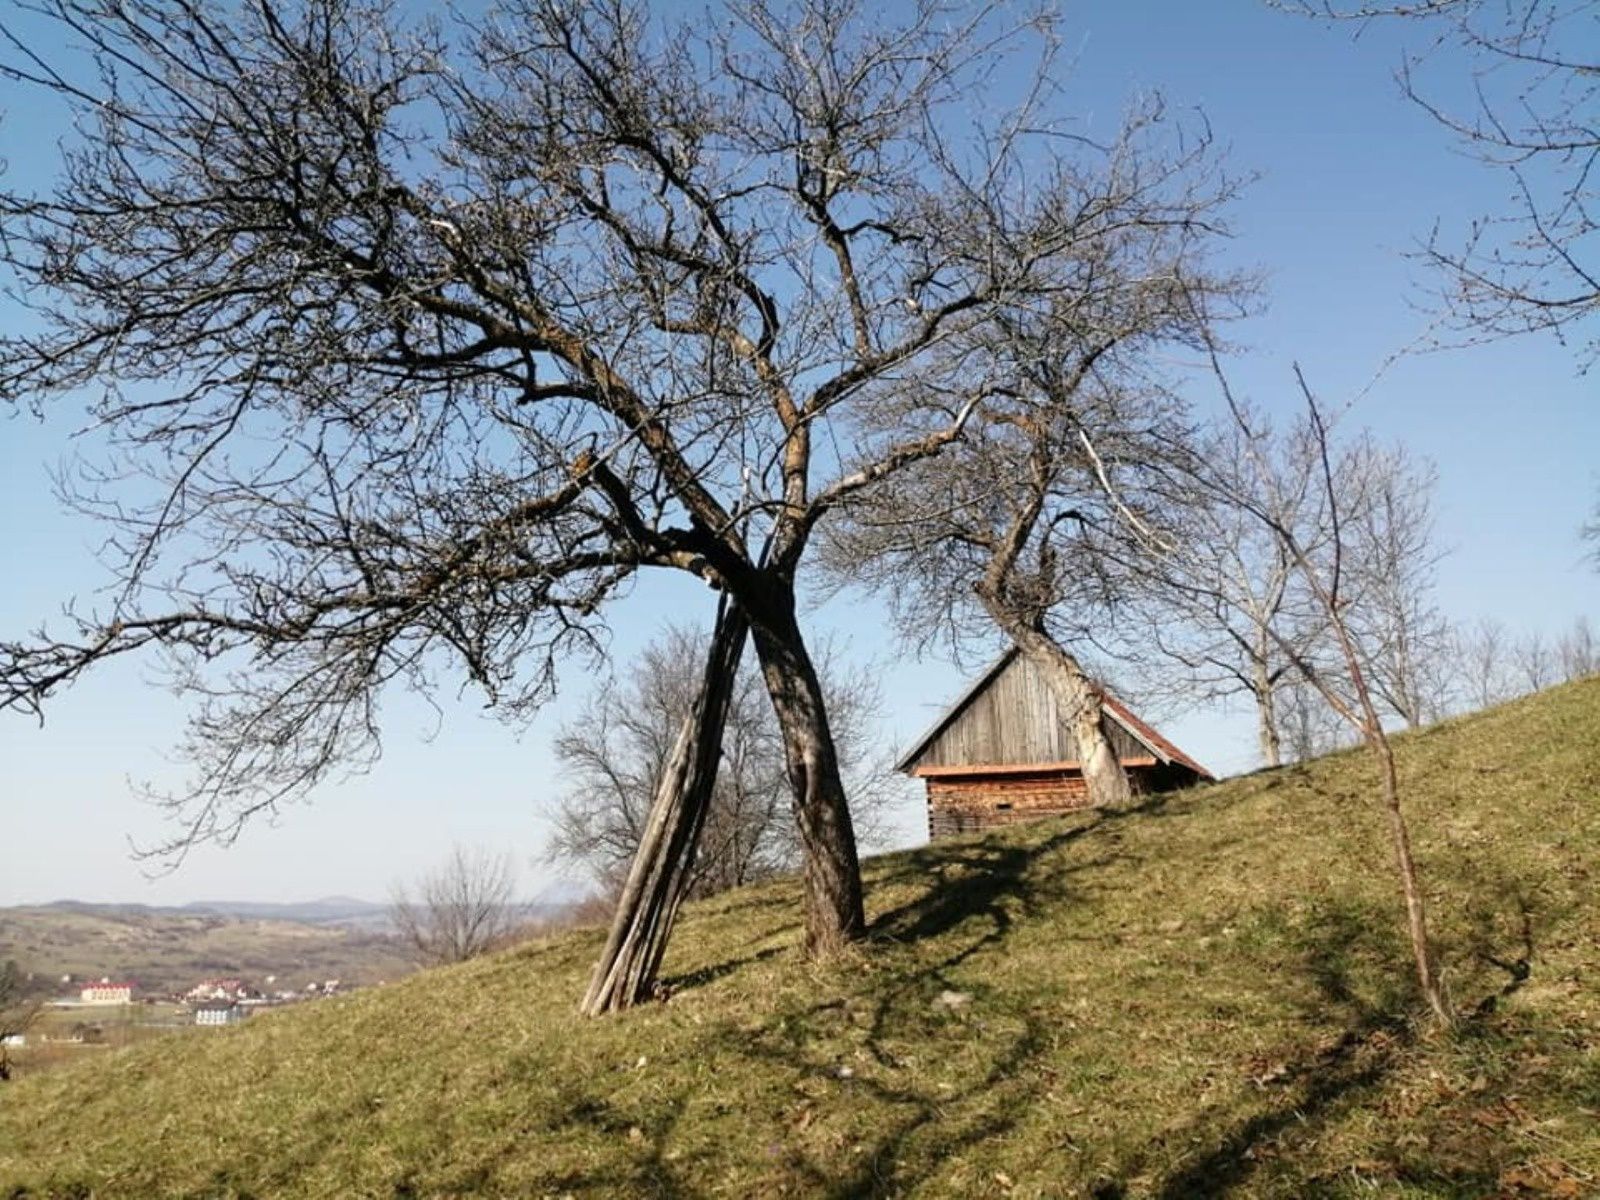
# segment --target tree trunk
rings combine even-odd
[[[1258,739],[1264,765],[1268,767],[1279,767],[1282,761],[1281,742],[1274,701],[1274,690],[1264,665],[1257,663],[1252,687],[1258,710]]]
[[[684,720],[657,782],[654,800],[612,920],[606,944],[579,1009],[588,1017],[623,1009],[651,997],[675,916],[692,881],[694,859],[716,781],[724,726],[749,626],[742,610],[725,598],[719,608],[699,692]]]
[[[1427,927],[1425,902],[1419,885],[1406,822],[1399,797],[1396,766],[1390,742],[1380,726],[1375,724],[1367,730],[1368,745],[1378,757],[1382,771],[1383,797],[1407,911],[1408,928],[1419,985],[1430,1008],[1440,1022],[1448,1026],[1452,1020],[1436,975]]]
[[[796,619],[792,591],[769,596],[760,614],[753,614],[753,635],[764,678],[783,737],[787,768],[795,803],[795,815],[803,847],[807,955],[814,959],[832,957],[864,933],[865,924],[859,863],[853,825],[828,723],[820,683]]]
[[[1406,908],[1408,929],[1419,987],[1436,1019],[1446,1027],[1453,1021],[1434,967],[1434,959],[1427,929],[1425,901],[1420,887],[1399,792],[1397,771],[1391,745],[1380,718],[1353,639],[1344,618],[1336,594],[1319,585],[1317,577],[1306,571],[1328,615],[1355,692],[1359,713],[1343,708],[1346,719],[1357,728],[1367,746],[1377,758],[1381,770],[1383,799]],[[1327,689],[1324,696],[1338,708],[1337,694]]]
[[[1109,808],[1124,807],[1132,801],[1132,791],[1126,772],[1117,756],[1107,732],[1101,690],[1084,672],[1075,658],[1039,628],[1014,623],[1007,631],[1024,655],[1041,669],[1059,700],[1066,708],[1092,805]]]

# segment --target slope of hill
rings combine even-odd
[[[0,960],[15,958],[23,969],[49,978],[67,974],[80,978],[110,976],[136,980],[141,991],[158,993],[188,987],[207,976],[245,976],[259,983],[266,975],[277,975],[284,987],[334,977],[353,983],[370,983],[403,975],[413,969],[401,947],[394,939],[337,924],[316,924],[284,919],[252,919],[238,916],[66,902],[54,905],[0,909]]]
[[[872,940],[857,958],[821,969],[799,961],[797,887],[789,880],[691,906],[669,957],[671,1002],[591,1023],[572,1011],[599,934],[589,930],[212,1035],[144,1046],[0,1091],[0,1196],[923,1196],[1591,1196],[1600,1185],[1600,681],[1568,687],[1404,739],[1402,766],[1459,1029],[1446,1035],[1416,1021],[1398,902],[1368,764],[1351,754],[1180,794],[1127,814],[1091,814],[880,858],[869,865]]]

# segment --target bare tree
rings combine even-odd
[[[677,625],[669,627],[622,672],[603,681],[578,715],[562,728],[554,747],[563,766],[566,789],[558,808],[548,856],[584,867],[613,896],[623,884],[647,824],[656,789],[679,736],[684,714],[693,707],[710,643],[708,635]],[[756,670],[742,665],[733,684],[720,744],[721,762],[689,874],[688,895],[710,895],[798,865],[801,853],[785,772],[782,739]],[[832,644],[824,643],[815,656],[859,840],[870,845],[881,823],[889,765],[874,735],[881,702],[872,665],[847,666]]]
[[[1580,615],[1558,641],[1556,650],[1562,678],[1568,682],[1590,677],[1600,672],[1600,647],[1597,643],[1592,627],[1587,617]]]
[[[466,961],[500,947],[521,922],[521,908],[515,901],[515,870],[509,854],[456,846],[441,867],[416,882],[414,895],[403,883],[394,886],[389,914],[392,924],[422,962],[435,965]]]
[[[644,568],[689,571],[738,601],[780,723],[803,846],[809,951],[833,952],[864,929],[855,837],[823,695],[796,613],[813,531],[845,499],[949,444],[990,390],[958,348],[1015,311],[1089,286],[1078,249],[1098,234],[1193,212],[1162,198],[1163,177],[1132,171],[1165,130],[1148,110],[1102,147],[1072,133],[1050,82],[1055,38],[1047,20],[922,0],[890,17],[861,2],[749,0],[715,21],[653,14],[626,1],[508,0],[493,19],[406,25],[397,6],[363,0],[242,0],[227,8],[146,0],[40,0],[27,4],[86,54],[52,63],[9,24],[0,72],[74,110],[76,132],[53,193],[0,195],[0,259],[35,299],[34,326],[0,339],[0,398],[37,409],[87,388],[101,458],[72,499],[112,524],[109,600],[0,648],[0,705],[31,711],[98,661],[142,651],[162,653],[197,710],[184,750],[197,769],[192,786],[168,797],[182,823],[167,851],[237,835],[243,823],[377,753],[380,691],[464,676],[515,719],[548,697],[564,655],[595,651],[606,602]],[[1022,104],[979,105],[998,75],[1029,81]],[[909,414],[899,428],[863,419],[891,403]]]
[[[10,1080],[14,1068],[9,1053],[13,1038],[24,1037],[35,1022],[43,1009],[43,1001],[30,986],[27,978],[14,960],[6,960],[0,967],[0,1084]]]
[[[940,641],[957,649],[1000,633],[1037,665],[1058,695],[1070,720],[1092,803],[1114,806],[1128,801],[1130,787],[1107,734],[1100,687],[1079,661],[1112,598],[1107,565],[1095,540],[1112,527],[1109,474],[1122,496],[1141,490],[1145,473],[1159,472],[1170,444],[1181,441],[1188,410],[1155,368],[1164,351],[1209,343],[1212,313],[1238,312],[1249,295],[1249,280],[1209,266],[1208,250],[1221,231],[1221,212],[1233,194],[1233,182],[1217,171],[1203,138],[1166,162],[1125,158],[1111,188],[1094,200],[1105,212],[1074,248],[1082,283],[1043,305],[1010,311],[990,337],[962,344],[969,368],[989,381],[990,393],[968,419],[956,444],[881,481],[849,503],[846,521],[830,531],[827,558],[838,583],[871,585],[888,598],[903,636],[918,647]],[[886,405],[876,416],[888,428],[915,418],[901,408]]]
[[[1120,652],[1152,687],[1205,701],[1242,693],[1248,695],[1256,710],[1258,751],[1265,766],[1278,766],[1285,756],[1304,760],[1332,747],[1325,730],[1327,707],[1298,684],[1294,660],[1312,656],[1325,634],[1325,622],[1294,585],[1297,567],[1281,540],[1249,511],[1221,498],[1260,490],[1261,447],[1253,445],[1243,430],[1231,426],[1218,432],[1200,452],[1220,486],[1198,494],[1179,471],[1175,492],[1139,519],[1196,550],[1179,558],[1133,554],[1121,590],[1133,620],[1126,622]],[[1285,521],[1317,500],[1315,465],[1305,446],[1272,446],[1277,456],[1271,464]]]
[[[1280,6],[1318,15],[1363,21],[1379,18],[1409,19],[1435,35],[1431,49],[1402,59],[1398,77],[1406,95],[1425,110],[1469,152],[1506,176],[1510,199],[1506,210],[1483,215],[1456,241],[1435,229],[1422,254],[1451,281],[1442,296],[1447,317],[1470,338],[1490,338],[1543,330],[1578,341],[1580,363],[1587,368],[1600,356],[1600,337],[1587,333],[1600,309],[1600,191],[1600,126],[1593,120],[1600,84],[1600,15],[1590,0],[1278,0]],[[1431,78],[1435,67],[1450,62],[1446,49],[1467,57],[1471,79]],[[1454,93],[1471,95],[1467,107],[1441,97]]]
[[[1230,423],[1199,449],[1209,487],[1196,495],[1178,474],[1178,490],[1145,518],[1203,554],[1136,558],[1127,586],[1145,620],[1125,652],[1148,663],[1151,647],[1187,670],[1168,685],[1212,697],[1244,691],[1256,706],[1260,753],[1267,766],[1280,763],[1285,721],[1293,722],[1291,756],[1301,760],[1337,745],[1326,724],[1340,719],[1300,679],[1296,664],[1338,656],[1324,605],[1298,580],[1303,571],[1276,530],[1232,498],[1271,491],[1277,523],[1318,537],[1318,514],[1326,511],[1320,450],[1314,437],[1257,437],[1256,416],[1249,423]],[[1352,440],[1336,462],[1345,540],[1342,555],[1344,617],[1364,658],[1365,676],[1381,707],[1414,727],[1442,715],[1448,704],[1451,662],[1450,627],[1432,599],[1435,563],[1431,507],[1433,471],[1398,447],[1385,447],[1364,434]],[[1306,554],[1321,554],[1322,546],[1307,540]]]
[[[1512,648],[1510,635],[1502,622],[1492,618],[1482,618],[1472,628],[1457,633],[1457,659],[1467,699],[1477,709],[1488,708],[1509,698],[1514,692],[1511,675]]]
[[[1437,474],[1431,463],[1414,461],[1402,446],[1382,447],[1368,435],[1357,439],[1341,460],[1340,490],[1345,498],[1348,542],[1345,557],[1348,596],[1346,617],[1364,657],[1365,675],[1379,702],[1413,729],[1443,716],[1449,707],[1452,676],[1450,624],[1433,600],[1437,564],[1443,555],[1435,544],[1432,499]]]
[[[1273,698],[1281,731],[1284,759],[1293,762],[1306,762],[1351,745],[1351,732],[1347,724],[1316,688],[1307,683],[1300,673],[1287,674],[1275,690]]]
[[[1540,632],[1533,631],[1518,639],[1512,644],[1510,657],[1514,669],[1517,688],[1520,693],[1533,693],[1543,690],[1555,681],[1556,661],[1551,649]]]
[[[1363,477],[1333,442],[1319,405],[1297,369],[1296,376],[1306,407],[1306,420],[1278,435],[1236,399],[1217,357],[1212,363],[1226,403],[1231,430],[1241,435],[1254,465],[1242,489],[1236,472],[1215,472],[1203,447],[1189,458],[1189,482],[1198,504],[1232,503],[1277,538],[1294,570],[1292,584],[1319,612],[1326,626],[1329,651],[1312,659],[1286,639],[1273,635],[1279,650],[1290,658],[1301,680],[1315,691],[1364,743],[1379,768],[1382,805],[1389,827],[1419,990],[1437,1020],[1448,1024],[1452,1018],[1440,985],[1394,759],[1379,700],[1368,681],[1365,663],[1371,655],[1359,645],[1347,602],[1348,506],[1364,503],[1342,490],[1341,482]],[[1148,523],[1130,504],[1126,509],[1130,534],[1149,555],[1164,562],[1161,572],[1170,577],[1183,573],[1186,563],[1204,564],[1206,549]],[[1285,474],[1280,464],[1302,462],[1308,453],[1317,467],[1315,505],[1300,504],[1298,473]],[[1206,567],[1196,565],[1196,582],[1208,577]]]

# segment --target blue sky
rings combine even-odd
[[[1110,0],[1066,6],[1075,70],[1069,86],[1091,129],[1110,130],[1133,93],[1159,88],[1173,105],[1203,109],[1239,171],[1261,173],[1234,212],[1232,255],[1266,274],[1267,308],[1234,334],[1249,350],[1237,380],[1268,407],[1290,400],[1290,365],[1298,360],[1319,392],[1335,405],[1360,394],[1352,418],[1436,461],[1439,535],[1451,553],[1440,568],[1440,603],[1455,618],[1499,617],[1515,629],[1555,633],[1582,612],[1600,618],[1600,575],[1584,565],[1577,532],[1600,486],[1600,380],[1578,376],[1576,357],[1546,337],[1409,356],[1378,369],[1427,330],[1419,270],[1403,256],[1438,221],[1446,234],[1506,202],[1506,182],[1460,153],[1426,115],[1401,98],[1392,77],[1405,38],[1420,45],[1421,31],[1401,27],[1329,28],[1242,0],[1197,3]],[[174,779],[166,753],[179,734],[184,709],[136,664],[116,663],[61,697],[42,728],[22,718],[0,719],[6,854],[0,869],[0,905],[69,897],[166,903],[201,898],[293,899],[338,892],[381,898],[390,883],[429,867],[456,841],[510,849],[530,896],[562,885],[554,870],[538,861],[560,782],[548,743],[593,683],[575,671],[535,724],[518,736],[469,699],[436,716],[403,696],[386,704],[386,755],[371,774],[322,788],[311,800],[250,828],[233,848],[201,847],[177,873],[151,880],[128,853],[129,840],[153,842],[165,831],[161,815],[136,800],[128,781]],[[42,426],[26,418],[0,422],[0,635],[16,636],[96,584],[94,526],[57,511],[47,474],[62,458],[73,423],[65,413]],[[835,631],[884,665],[885,743],[903,746],[964,683],[964,673],[947,662],[896,656],[879,607],[870,598],[844,595],[808,613],[815,634]],[[621,666],[666,620],[708,618],[708,595],[698,583],[656,578],[612,610],[614,660]],[[1221,772],[1252,766],[1253,718],[1243,709],[1182,714],[1164,727],[1188,751]],[[17,178],[42,181],[54,151],[37,133],[54,119],[25,94],[1,95],[0,152]],[[916,789],[908,788],[897,816],[897,843],[919,842],[925,827]],[[1440,59],[1440,78],[1465,78],[1465,65]]]

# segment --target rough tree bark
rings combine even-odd
[[[721,752],[722,732],[749,626],[742,610],[725,598],[719,610],[706,660],[702,684],[662,770],[651,812],[611,922],[609,935],[580,1008],[588,1017],[624,1009],[653,996],[660,963],[678,910],[691,882],[693,861],[714,788]]]
[[[1101,690],[1084,672],[1077,660],[1043,630],[1007,617],[995,608],[990,614],[1029,660],[1041,669],[1060,702],[1066,706],[1091,804],[1098,807],[1117,808],[1131,804],[1132,792],[1128,777],[1107,734]]]
[[[1281,739],[1274,702],[1275,685],[1266,667],[1266,655],[1264,650],[1257,661],[1253,674],[1253,691],[1257,709],[1259,746],[1265,766],[1271,768],[1279,767],[1282,762]]]
[[[815,959],[833,956],[864,933],[865,919],[853,824],[824,704],[820,682],[796,620],[791,592],[764,608],[752,631],[764,678],[782,733],[788,772],[796,803],[796,818],[803,845],[807,954]]]

